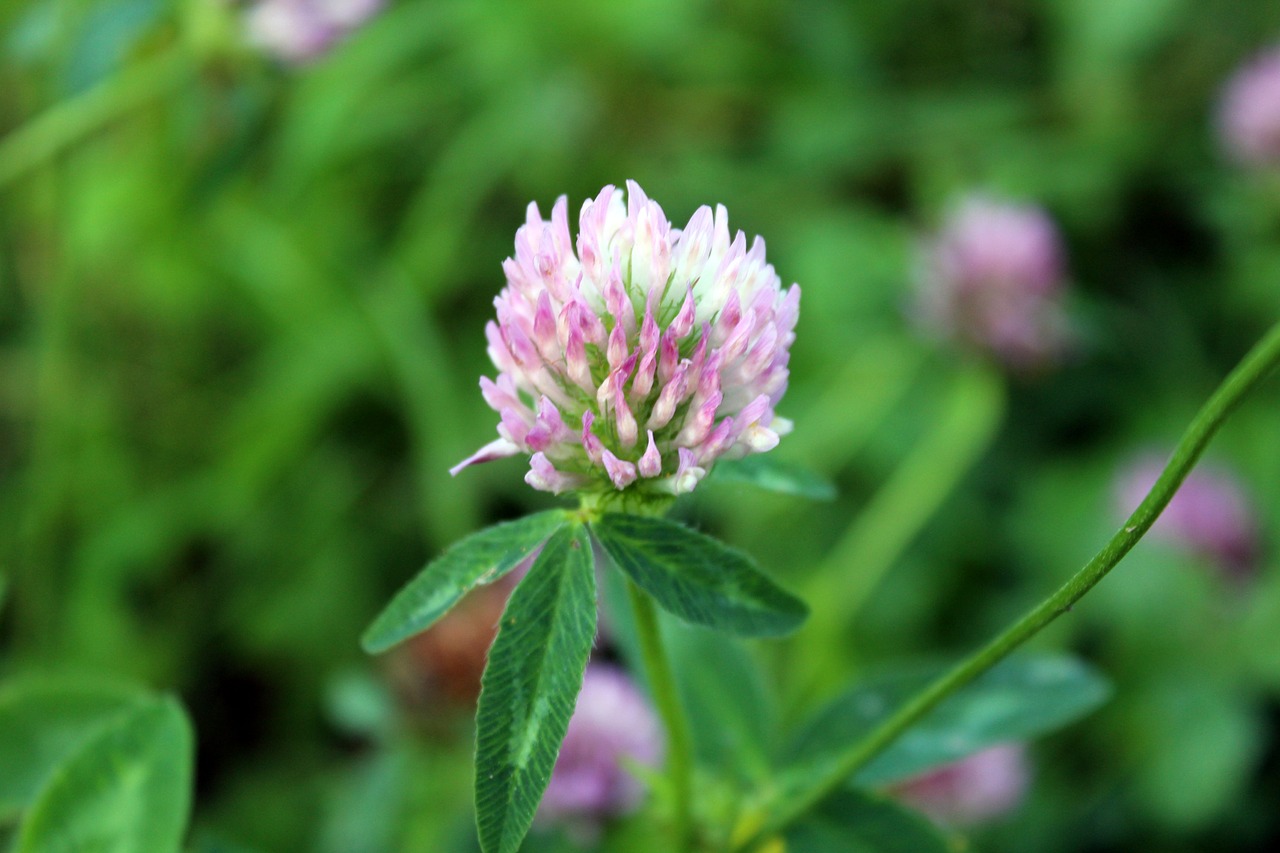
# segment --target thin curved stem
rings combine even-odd
[[[628,579],[626,583],[631,602],[643,662],[654,701],[667,733],[667,757],[675,810],[676,851],[689,850],[692,838],[692,751],[690,734],[685,714],[662,642],[656,609],[650,596]]]
[[[1226,378],[1185,431],[1164,470],[1144,500],[1096,556],[1059,589],[987,644],[917,694],[874,730],[831,763],[830,771],[784,802],[762,829],[736,849],[751,850],[804,815],[808,810],[847,782],[851,776],[883,751],[925,714],[988,670],[1061,615],[1109,573],[1150,528],[1227,417],[1280,362],[1280,323],[1274,326]]]

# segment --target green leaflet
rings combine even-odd
[[[937,766],[954,761],[997,743],[1029,739],[1063,726],[1097,708],[1111,694],[1107,681],[1087,664],[1068,656],[1021,656],[1007,660],[943,702],[859,772],[854,780],[861,785],[881,785],[905,779]],[[865,681],[835,699],[805,725],[791,746],[788,764],[798,769],[792,780],[822,771],[827,762],[846,751],[931,680],[933,673],[914,672]]]
[[[866,792],[849,789],[838,791],[827,798],[786,833],[786,853],[830,853],[835,850],[844,853],[947,853],[951,849],[946,840],[926,819],[896,804]]]
[[[146,702],[146,694],[141,690],[113,684],[88,684],[68,679],[42,678],[15,683],[0,691],[0,787],[0,820],[20,812],[29,805],[49,776],[81,747],[101,726],[121,713]]]
[[[747,484],[763,490],[820,501],[831,501],[837,496],[836,488],[832,483],[806,468],[773,459],[769,455],[757,454],[734,460],[717,462],[706,481],[717,484]]]
[[[582,524],[566,523],[554,533],[508,602],[485,670],[477,714],[476,811],[481,846],[485,853],[511,853],[520,847],[547,784],[579,692],[596,629],[596,594],[591,544]]]
[[[371,625],[362,638],[362,647],[369,653],[379,653],[428,628],[473,588],[499,579],[535,551],[552,533],[566,524],[568,516],[561,510],[551,510],[493,526],[463,538],[430,563],[397,594]]]
[[[592,530],[613,561],[663,608],[687,621],[741,636],[774,636],[788,633],[800,626],[809,611],[804,603],[772,582],[747,556],[711,538],[667,520],[624,514],[606,514],[592,524]]]
[[[98,729],[80,748],[49,777],[23,822],[14,853],[71,853],[90,849],[99,853],[175,853],[180,849],[190,809],[193,760],[193,735],[182,708],[171,697],[146,701],[120,714]]]

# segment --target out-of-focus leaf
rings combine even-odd
[[[68,13],[66,5],[52,0],[28,3],[22,15],[12,22],[4,40],[3,48],[8,58],[18,64],[29,65],[48,61],[67,23]]]
[[[567,517],[563,511],[553,510],[496,525],[468,536],[452,546],[424,569],[399,592],[371,625],[362,639],[362,646],[368,653],[378,653],[428,628],[473,588],[499,579],[529,556],[555,531],[566,523]]]
[[[592,525],[592,530],[615,563],[642,589],[649,593],[663,608],[686,621],[743,636],[775,636],[791,632],[801,625],[809,610],[802,601],[782,589],[760,571],[749,558],[714,539],[667,520],[624,514],[607,514]]]
[[[1192,672],[1184,676],[1164,679],[1133,697],[1129,720],[1130,742],[1142,760],[1133,787],[1142,805],[1165,825],[1187,831],[1201,829],[1223,813],[1225,807],[1240,800],[1261,757],[1266,730],[1262,720],[1250,702]]]
[[[757,665],[740,641],[720,633],[681,624],[668,618],[665,632],[676,678],[688,715],[696,753],[707,766],[719,770],[728,769],[744,780],[765,781],[770,774],[771,745],[776,742],[774,730],[774,709]]]
[[[25,808],[52,773],[107,721],[145,701],[144,693],[134,688],[109,685],[93,685],[58,679],[41,679],[13,684],[0,691],[0,786],[0,818]]]
[[[511,853],[520,847],[550,776],[581,686],[596,627],[596,594],[591,544],[583,525],[569,522],[555,532],[509,600],[485,670],[477,713],[476,810],[480,842],[485,853]]]
[[[185,833],[191,799],[193,760],[193,736],[184,712],[175,700],[167,698],[143,702],[104,725],[47,780],[23,823],[14,853],[79,853],[90,850],[100,853],[173,853],[178,850]]]
[[[892,802],[862,791],[848,789],[838,791],[827,798],[802,820],[786,833],[786,853],[830,853],[837,850],[843,853],[948,853],[950,848],[945,838],[924,818]]]
[[[406,774],[409,764],[402,751],[380,751],[349,770],[325,811],[325,817],[318,846],[320,853],[388,853],[396,849],[396,834],[405,804]]]
[[[1079,660],[1064,656],[1019,657],[1006,661],[939,705],[856,775],[858,784],[881,785],[910,777],[936,766],[951,762],[998,743],[1028,739],[1063,726],[1097,708],[1110,694],[1109,684],[1100,674]],[[822,772],[834,758],[876,727],[937,674],[913,672],[893,675],[860,683],[834,700],[805,725],[791,747],[789,763],[799,768],[799,776]]]
[[[369,671],[352,669],[334,673],[326,686],[326,712],[331,723],[338,729],[351,736],[371,738],[380,738],[388,736],[395,724],[395,712],[394,699],[390,694],[387,684]]]
[[[833,500],[836,496],[835,486],[815,473],[802,467],[773,459],[766,455],[753,455],[741,459],[718,463],[708,478],[709,482],[726,484],[739,483],[748,484],[765,490],[823,501]]]
[[[262,853],[260,851],[232,842],[214,834],[203,832],[191,842],[188,848],[189,853]]]
[[[1066,26],[1066,41],[1080,53],[1079,60],[1094,68],[1102,67],[1114,70],[1125,65],[1165,38],[1185,20],[1190,4],[1187,0],[1078,0],[1060,5]]]
[[[95,4],[83,22],[73,47],[69,52],[65,71],[67,91],[77,92],[94,85],[117,69],[147,30],[154,25],[167,5],[156,0],[108,0]]]

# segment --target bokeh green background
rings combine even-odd
[[[771,263],[804,291],[790,393],[780,410],[798,425],[775,453],[834,480],[840,497],[823,505],[710,483],[680,513],[749,552],[792,589],[819,590],[832,636],[760,647],[778,674],[781,714],[794,715],[859,668],[909,656],[958,656],[1056,585],[1096,549],[1117,522],[1111,479],[1133,452],[1168,449],[1200,401],[1280,312],[1280,180],[1227,163],[1212,126],[1222,82],[1246,57],[1280,37],[1280,7],[1267,0],[808,0],[789,2],[399,0],[320,62],[281,68],[242,43],[233,10],[213,0],[25,0],[0,7],[0,419],[0,678],[94,672],[177,692],[193,718],[199,740],[195,837],[212,850],[377,851],[468,849],[470,780],[467,708],[402,700],[405,660],[365,658],[357,637],[388,596],[437,551],[477,526],[553,503],[524,486],[519,462],[498,462],[450,479],[446,469],[494,435],[475,380],[488,369],[481,332],[526,204],[568,194],[572,210],[604,184],[636,179],[678,225],[701,203],[725,203],[733,226],[766,236]],[[1229,583],[1196,558],[1148,542],[1040,643],[1078,650],[1114,678],[1117,696],[1101,713],[1034,748],[1035,783],[1022,810],[975,835],[985,851],[1263,850],[1280,835],[1280,390],[1273,381],[1228,425],[1209,456],[1238,472],[1263,524],[1263,558],[1254,577]],[[1045,205],[1065,233],[1078,347],[1067,364],[1036,378],[1006,380],[917,336],[906,318],[919,241],[953,198],[976,188]]]

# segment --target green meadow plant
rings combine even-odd
[[[485,400],[499,415],[498,436],[453,470],[513,455],[529,459],[526,481],[537,490],[577,497],[577,506],[540,512],[471,534],[443,553],[397,594],[364,635],[365,650],[380,653],[430,627],[468,592],[522,567],[527,571],[510,597],[489,655],[476,717],[475,806],[481,848],[488,853],[520,850],[556,766],[597,634],[598,569],[608,586],[619,577],[630,605],[628,629],[667,739],[665,774],[650,778],[669,849],[773,850],[882,849],[874,839],[891,836],[919,851],[948,849],[940,832],[882,798],[877,790],[1003,742],[1024,740],[1074,720],[1104,702],[1110,688],[1080,660],[1009,655],[1069,608],[1113,568],[1153,524],[1222,422],[1280,360],[1280,325],[1261,341],[1205,405],[1137,509],[1100,552],[1066,584],[969,657],[940,673],[901,672],[852,684],[777,749],[773,733],[756,737],[766,772],[736,774],[731,766],[753,738],[730,735],[728,749],[709,749],[697,739],[740,730],[755,711],[732,702],[730,638],[775,638],[803,628],[808,607],[758,568],[748,555],[666,517],[676,498],[692,491],[715,466],[739,467],[729,475],[789,491],[804,491],[787,473],[762,462],[792,425],[774,413],[786,389],[789,352],[799,311],[799,287],[783,289],[758,237],[749,247],[742,231],[731,237],[724,208],[701,207],[681,229],[634,182],[624,194],[610,186],[583,205],[576,239],[571,235],[566,198],[558,199],[548,220],[531,204],[486,334],[497,378],[480,380]],[[703,677],[725,689],[701,694],[709,707],[688,707],[672,662],[662,614],[706,630]]]
[[[1114,693],[1107,678],[1082,659],[1021,648],[1098,584],[1148,532],[1219,568],[1253,609],[1204,595],[1205,624],[1162,633],[1171,600],[1142,597],[1181,583],[1170,571],[1087,609],[1134,650],[1099,652],[1122,694],[1082,751],[1117,748],[1109,779],[1161,779],[1151,846],[1171,850],[1229,815],[1233,834],[1261,833],[1272,804],[1237,796],[1263,750],[1251,703],[1276,698],[1276,585],[1259,593],[1267,521],[1249,512],[1280,498],[1249,470],[1258,502],[1196,462],[1225,420],[1280,362],[1280,325],[1267,332],[1199,411],[1169,457],[1141,457],[1115,491],[1130,516],[1073,577],[955,664],[876,666],[935,613],[899,619],[920,598],[970,632],[991,617],[970,579],[954,598],[944,570],[872,597],[1012,413],[1013,453],[963,532],[973,551],[930,561],[962,572],[989,557],[1035,572],[1097,532],[1070,512],[1137,431],[1158,423],[1218,346],[1235,356],[1240,322],[1274,315],[1280,52],[1263,49],[1224,88],[1213,128],[1242,181],[1217,185],[1183,127],[1204,135],[1203,90],[1237,49],[1279,23],[1267,3],[1196,47],[1194,3],[1151,16],[1114,14],[1107,4],[1009,4],[1009,27],[941,2],[900,16],[887,4],[748,4],[739,23],[686,3],[512,5],[434,0],[34,0],[3,9],[0,252],[0,616],[0,850],[14,853],[419,850],[798,853],[967,850],[948,829],[1003,808],[1025,785],[1026,742],[1089,715]],[[479,382],[498,429],[486,444],[459,404],[450,352],[481,348],[452,317],[490,254],[493,218],[542,186],[598,184],[619,163],[676,193],[732,186],[736,216],[757,217],[805,286],[805,304],[720,206],[699,207],[680,228],[632,181],[589,198],[574,222],[567,199],[527,209],[486,334],[493,373]],[[481,681],[473,762],[414,641],[479,590],[505,604]],[[1027,825],[1088,849],[1125,849],[1144,832],[1141,793],[1098,820],[1086,771],[1054,766],[1044,811],[1011,828],[1019,851]],[[545,508],[463,536],[404,586],[363,634],[370,655],[409,645],[377,668],[354,645],[399,554],[455,538],[510,497],[445,475],[452,473],[514,457]],[[835,485],[772,452],[786,442],[856,486],[795,529],[775,506],[837,499]],[[917,291],[903,294],[909,220],[969,184],[917,257]],[[689,525],[716,484],[744,486],[719,505],[721,527],[755,535],[760,560]],[[1237,456],[1272,464],[1276,419],[1261,408]],[[1103,424],[1081,451],[1062,411],[1076,407]],[[932,362],[902,321],[904,301],[917,330],[949,346]],[[1108,357],[1133,357],[1137,378],[1107,388]],[[1067,290],[1066,244],[1078,249],[1079,292]],[[823,356],[793,365],[796,338]],[[475,830],[463,802],[473,766]],[[959,784],[970,800],[929,800]]]

